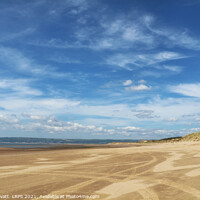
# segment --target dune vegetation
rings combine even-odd
[[[196,142],[200,141],[200,132],[196,132],[194,133],[188,134],[182,137],[176,137],[166,138],[158,140],[150,140],[146,142],[154,142],[158,143],[167,142]]]

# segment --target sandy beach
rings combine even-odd
[[[13,149],[9,150],[5,148],[0,150],[0,199],[102,199],[125,200],[179,200],[193,200],[200,199],[200,186],[199,182],[200,174],[200,143],[184,142],[174,143],[132,145],[123,147],[123,144],[118,148],[108,147],[110,148],[89,148],[73,149],[19,150]]]

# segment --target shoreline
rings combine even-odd
[[[110,143],[108,144],[63,144],[47,145],[43,146],[41,145],[37,147],[36,148],[30,145],[30,148],[27,144],[25,147],[22,145],[20,147],[20,144],[17,148],[10,146],[12,147],[1,147],[0,145],[0,152],[3,151],[9,150],[16,151],[40,151],[57,150],[61,150],[78,149],[93,149],[110,148],[121,148],[142,146],[144,145],[140,143],[116,143],[118,144],[112,143],[114,144]]]

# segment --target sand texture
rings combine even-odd
[[[0,199],[25,199],[26,195],[33,195],[26,199],[59,199],[70,199],[70,195],[87,195],[94,199],[131,200],[200,200],[200,143],[183,142],[181,143],[146,144],[127,147],[113,148],[58,149],[40,150],[8,150],[4,149],[0,150]],[[87,196],[78,197],[72,199],[87,199]],[[50,195],[45,197],[40,195]]]

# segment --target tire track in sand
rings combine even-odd
[[[157,162],[157,158],[154,156],[150,155],[150,153],[148,153],[149,156],[147,157],[151,157],[151,160],[149,161],[131,162],[130,165],[132,164],[141,164],[141,165],[128,168],[129,169],[122,170],[112,173],[112,171],[114,171],[118,168],[116,167],[124,166],[123,163],[115,163],[114,166],[109,164],[106,164],[106,167],[111,167],[113,168],[106,173],[99,173],[95,176],[89,177],[90,176],[85,176],[86,178],[90,178],[90,180],[85,181],[71,186],[69,187],[54,191],[49,194],[49,195],[58,194],[56,195],[75,192],[80,189],[96,182],[100,180],[104,180],[109,181],[112,183],[110,184],[121,182],[122,180],[116,179],[110,177],[113,176],[118,176],[124,179],[123,180],[123,181],[132,181],[132,180],[136,175],[136,172],[137,168],[141,168],[152,164],[156,162]],[[144,190],[147,192],[145,193],[143,190],[143,195],[146,194],[146,198],[145,196],[146,199],[148,195],[148,198],[154,197],[157,195],[156,194],[148,189],[149,190]],[[81,173],[77,172],[72,172],[71,175],[74,176],[79,177],[83,177]],[[132,172],[128,178],[126,174],[122,174],[125,172],[130,172],[128,171]],[[145,171],[138,174],[137,175],[142,174],[147,172],[147,170],[145,170]],[[125,165],[129,166],[129,165],[126,161],[125,164]],[[92,165],[90,163],[90,168]],[[157,197],[154,199],[157,200]],[[94,164],[93,166],[96,167]],[[88,165],[84,166],[87,167],[87,166]]]
[[[159,198],[157,194],[153,190],[149,188],[144,188],[146,189],[142,189],[137,191],[143,198],[143,200],[159,200]]]
[[[200,191],[194,188],[187,185],[182,184],[182,183],[177,181],[175,182],[170,180],[164,179],[157,181],[158,184],[163,184],[177,189],[190,194],[195,197],[199,199],[200,199]]]

